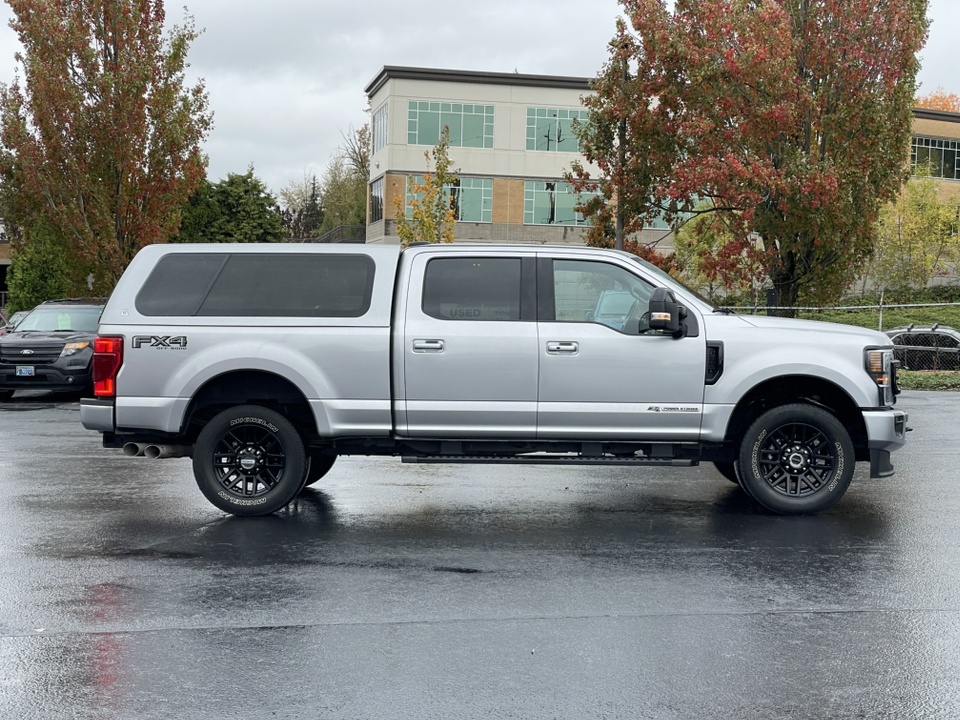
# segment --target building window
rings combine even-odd
[[[374,114],[373,119],[373,136],[372,140],[373,144],[372,152],[375,154],[387,144],[388,103],[384,103]]]
[[[370,189],[370,224],[383,220],[383,209],[384,205],[383,186],[383,178],[380,178],[371,183]]]
[[[439,142],[443,127],[449,127],[451,147],[493,148],[494,106],[490,105],[417,101],[409,101],[408,112],[408,144],[436,146]]]
[[[527,108],[526,148],[528,151],[579,152],[579,142],[573,130],[573,121],[577,119],[584,123],[588,120],[588,110],[545,108]]]
[[[525,181],[524,223],[536,225],[573,225],[578,226],[589,225],[592,223],[576,210],[577,205],[594,197],[593,193],[577,194],[570,184],[562,182]]]
[[[911,153],[911,162],[914,169],[919,165],[929,164],[931,176],[935,178],[954,179],[960,179],[960,141],[914,136],[912,140]]]
[[[452,205],[456,220],[461,222],[492,223],[493,185],[493,180],[488,178],[459,178],[454,184],[444,186],[444,195]],[[423,185],[424,181],[423,176],[414,176],[408,179],[407,188],[406,214],[408,219],[413,219],[413,206],[414,195],[412,191],[415,184]],[[422,200],[425,195],[418,193],[417,197]]]

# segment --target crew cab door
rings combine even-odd
[[[705,339],[694,316],[691,323],[691,335],[678,338],[648,328],[648,303],[656,286],[624,264],[542,255],[538,258],[540,376],[539,380],[538,439],[655,440],[698,440],[701,422],[706,358]],[[597,311],[620,306],[621,314]]]
[[[485,437],[534,439],[536,432],[538,377],[538,340],[536,319],[535,260],[534,253],[485,253],[479,250],[467,253],[419,253],[413,258],[402,338],[403,377],[406,429],[398,428],[402,434],[412,437],[473,438]]]

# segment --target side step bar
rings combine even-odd
[[[477,455],[470,456],[462,455],[402,455],[402,463],[450,463],[473,464],[539,464],[562,465],[627,465],[687,467],[699,465],[699,459],[679,458],[666,458],[602,456],[533,454],[529,455],[504,456],[494,455],[485,456]]]

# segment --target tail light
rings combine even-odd
[[[123,337],[97,337],[94,342],[93,375],[95,397],[110,398],[116,397],[116,377],[122,365],[123,359]]]

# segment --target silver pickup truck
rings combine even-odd
[[[215,506],[234,515],[261,515],[277,511],[330,470],[339,455],[393,455],[410,462],[526,463],[692,466],[706,460],[766,509],[787,514],[819,512],[839,501],[851,482],[856,461],[869,462],[871,478],[893,474],[889,453],[905,444],[907,414],[896,409],[896,366],[889,338],[877,332],[834,324],[733,314],[715,307],[668,275],[630,254],[589,248],[510,245],[359,246],[286,244],[278,245],[151,245],[136,255],[103,310],[94,356],[95,397],[81,402],[82,424],[103,434],[103,444],[137,457],[191,457],[198,487]],[[621,310],[610,320],[597,301],[614,293]]]

